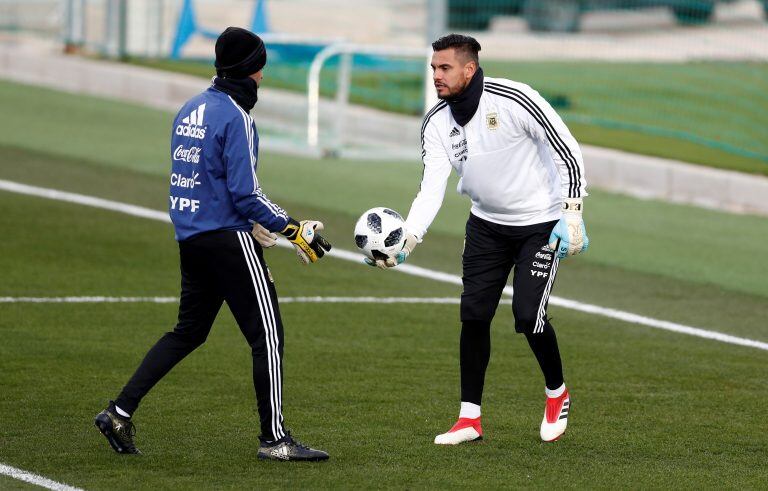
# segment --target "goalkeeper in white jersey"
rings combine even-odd
[[[566,428],[570,406],[570,396],[564,382],[563,371],[555,332],[547,317],[547,304],[561,258],[586,251],[589,243],[582,218],[583,199],[586,195],[583,162],[579,146],[561,119],[547,102],[530,86],[509,80],[485,77],[478,61],[479,43],[472,37],[452,34],[434,41],[432,63],[434,84],[440,101],[425,116],[421,130],[422,156],[424,168],[420,191],[413,202],[406,223],[407,238],[402,252],[394,259],[375,262],[381,268],[393,267],[404,261],[422,239],[442,204],[448,178],[453,168],[460,177],[458,191],[469,196],[472,204],[467,224],[463,257],[463,290],[460,309],[462,325],[460,343],[461,403],[458,421],[449,431],[436,437],[435,444],[453,444],[482,439],[481,402],[486,368],[490,357],[490,325],[507,280],[513,270],[513,310],[516,331],[525,335],[544,375],[546,398],[545,412],[540,429],[541,440],[554,441],[561,437]]]

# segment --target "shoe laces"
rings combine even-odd
[[[116,436],[129,453],[135,453],[136,449],[133,439],[136,434],[136,428],[132,421],[117,417],[120,425],[120,426],[113,428]]]
[[[136,433],[136,428],[132,421],[123,419],[121,421],[122,427],[118,429],[118,433],[124,438],[131,440],[135,437]]]
[[[298,448],[309,450],[311,448],[309,447],[293,437],[289,432],[287,435],[289,440],[291,444]]]

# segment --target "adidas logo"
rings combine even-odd
[[[459,136],[460,133],[458,128],[454,126],[452,130],[449,134],[449,137],[454,137]]]
[[[189,116],[183,118],[181,124],[177,125],[175,130],[175,134],[181,136],[186,136],[198,139],[204,139],[206,129],[203,127],[204,123],[204,115],[206,104],[202,104],[196,109],[191,112]]]
[[[287,445],[283,444],[273,449],[270,453],[272,456],[283,460],[288,460],[290,457]]]

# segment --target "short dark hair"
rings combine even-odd
[[[481,49],[481,45],[474,37],[453,33],[442,37],[433,42],[432,45],[433,51],[441,51],[449,48],[453,48],[459,53],[464,55],[479,65],[479,58],[478,53]]]

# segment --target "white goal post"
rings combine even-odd
[[[341,59],[337,76],[336,111],[334,122],[332,145],[336,151],[344,145],[345,122],[349,104],[349,90],[351,75],[352,56],[356,54],[370,55],[389,56],[400,58],[416,58],[425,60],[424,79],[424,112],[437,102],[435,92],[432,86],[431,59],[433,49],[390,46],[374,46],[357,44],[341,43],[328,45],[316,55],[311,64],[308,76],[307,146],[311,149],[316,150],[320,148],[319,134],[320,106],[320,76],[323,65],[333,56],[340,55]]]

